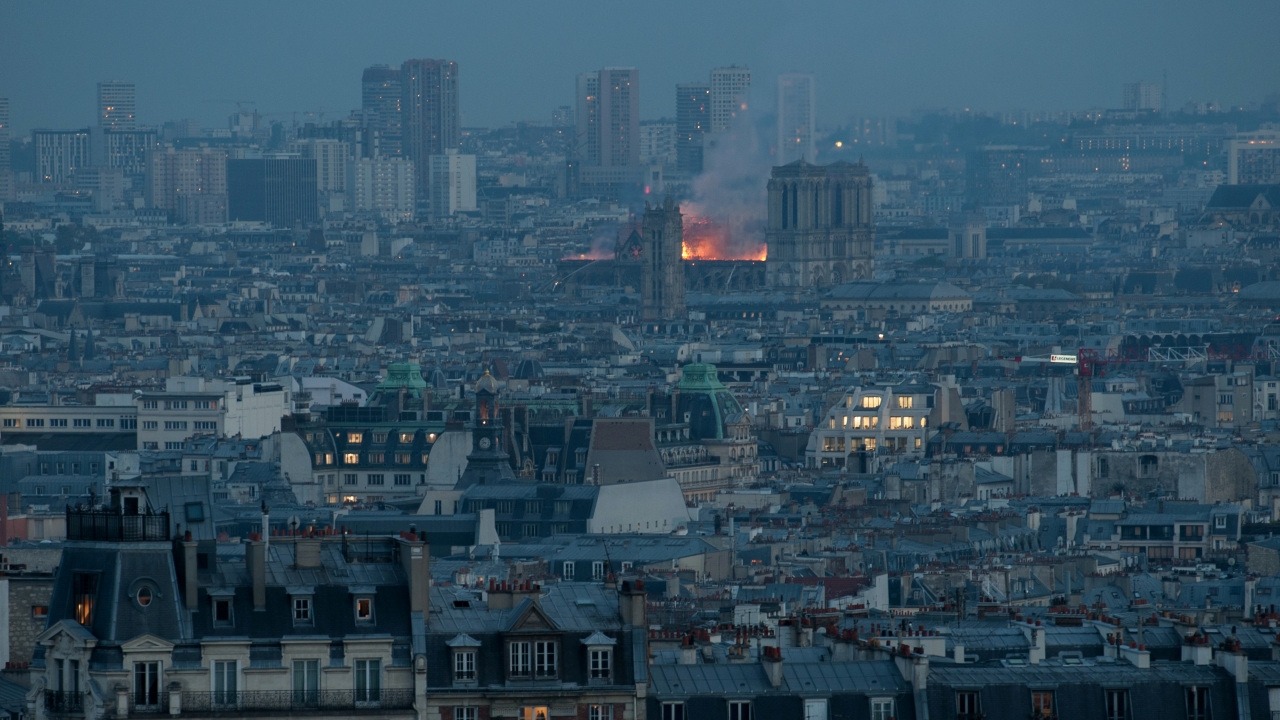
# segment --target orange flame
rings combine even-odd
[[[767,245],[754,243],[745,246],[733,243],[728,225],[700,216],[685,214],[683,221],[683,235],[682,258],[686,260],[732,260],[763,261],[767,259]]]

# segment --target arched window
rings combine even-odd
[[[833,209],[832,213],[833,225],[836,227],[843,227],[843,196],[842,185],[837,183],[834,190],[833,199]]]
[[[784,184],[782,192],[782,214],[781,225],[782,229],[787,229],[789,224],[789,205],[788,188]]]

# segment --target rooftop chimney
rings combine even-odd
[[[761,661],[771,686],[776,689],[781,686],[783,679],[783,663],[781,649],[777,647],[763,647],[761,654]]]
[[[266,572],[265,568],[267,545],[265,541],[254,533],[246,546],[246,564],[252,583],[253,602],[255,611],[262,611],[266,609],[266,599],[265,595],[266,583]]]

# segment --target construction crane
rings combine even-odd
[[[1075,365],[1078,385],[1077,409],[1079,430],[1087,433],[1092,431],[1092,380],[1105,362],[1096,351],[1082,347],[1074,354],[1052,354],[1047,356],[1015,357],[1014,362],[1022,363],[1053,365]]]

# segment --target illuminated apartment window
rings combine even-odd
[[[860,406],[865,409],[872,409],[879,408],[882,403],[882,398],[879,396],[863,396],[861,399]]]
[[[901,409],[909,409],[913,407],[913,402],[914,398],[910,396],[897,396],[897,407]]]
[[[74,573],[72,580],[73,607],[75,620],[80,624],[87,627],[92,623],[94,607],[95,607],[98,578],[97,573]]]

